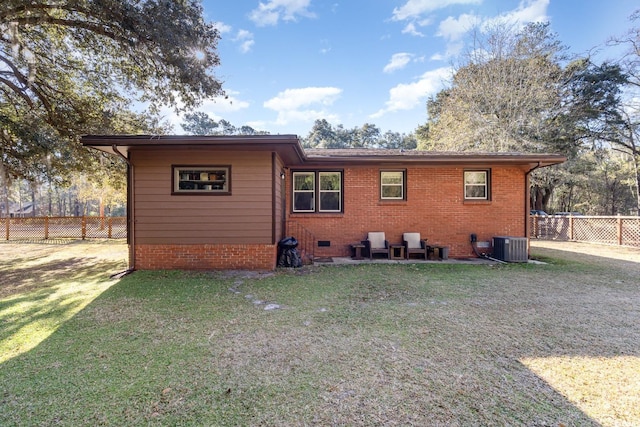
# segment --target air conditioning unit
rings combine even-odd
[[[507,262],[528,262],[527,242],[527,238],[502,236],[493,237],[493,258]]]

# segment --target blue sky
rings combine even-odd
[[[427,121],[426,100],[441,89],[451,74],[451,65],[460,60],[470,28],[475,24],[480,28],[497,20],[519,22],[549,21],[553,30],[573,54],[580,54],[600,46],[598,60],[614,57],[617,53],[603,46],[609,37],[621,34],[632,26],[628,18],[634,10],[640,8],[636,0],[342,0],[335,1],[313,0],[203,0],[205,18],[217,24],[222,37],[218,47],[221,63],[214,73],[222,82],[229,99],[207,100],[199,109],[217,120],[224,119],[236,126],[246,125],[275,134],[307,135],[316,119],[325,119],[334,125],[342,124],[346,128],[359,127],[366,123],[373,123],[382,131],[409,133]],[[173,124],[175,133],[183,133],[179,118],[170,114],[166,118]]]

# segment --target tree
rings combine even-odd
[[[608,123],[614,131],[604,138],[616,149],[629,155],[633,166],[636,196],[636,211],[640,216],[640,96],[640,26],[635,26],[621,37],[613,38],[610,44],[626,46],[627,50],[620,60],[619,65],[625,74],[626,78],[626,96],[625,101],[619,105],[618,116],[610,118]],[[640,22],[640,9],[634,12],[631,17],[632,22]]]
[[[452,149],[484,151],[513,151],[536,152],[544,151],[551,142],[547,137],[551,118],[556,117],[562,106],[561,90],[567,79],[560,65],[565,58],[566,48],[559,43],[547,24],[530,24],[518,32],[513,27],[497,26],[485,34],[475,33],[473,49],[466,54],[466,63],[455,71],[451,87],[445,89],[428,101],[429,125],[428,140],[420,142],[422,147],[434,149]]]
[[[315,121],[314,126],[306,138],[302,138],[302,143],[305,148],[376,148],[399,149],[415,149],[417,145],[417,141],[414,134],[407,135],[389,131],[382,134],[379,128],[373,124],[364,124],[361,128],[357,127],[350,129],[345,129],[343,125],[338,125],[334,128],[326,119],[320,119]]]
[[[340,146],[336,132],[331,124],[325,119],[319,119],[315,121],[313,126],[307,137],[302,141],[304,147],[309,148],[345,148]]]
[[[78,155],[78,137],[83,134],[105,129],[112,132],[121,112],[128,110],[133,100],[148,104],[152,114],[162,105],[193,107],[202,99],[224,94],[220,83],[212,74],[212,69],[220,63],[215,49],[220,35],[213,24],[204,21],[202,7],[197,0],[168,1],[154,0],[5,0],[0,3],[0,124],[3,130],[0,136],[1,174],[5,177],[31,177],[34,168],[51,171],[54,166]]]
[[[193,113],[188,113],[184,115],[184,120],[181,126],[188,134],[197,135],[265,135],[269,133],[265,131],[258,131],[247,125],[238,128],[234,126],[229,122],[223,119],[217,122],[206,113],[202,112],[195,112]]]
[[[584,144],[590,144],[611,128],[606,124],[607,118],[618,116],[615,111],[619,103],[620,86],[625,80],[618,66],[610,64],[595,65],[587,58],[570,60],[566,47],[561,44],[547,24],[527,24],[522,30],[501,26],[495,27],[485,34],[476,33],[473,48],[465,56],[465,63],[455,71],[451,86],[442,90],[427,102],[429,121],[417,131],[420,148],[435,150],[509,152],[558,152],[575,159]],[[532,207],[545,210],[555,188],[561,183],[560,178],[568,175],[550,168],[532,173]]]

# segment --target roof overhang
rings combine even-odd
[[[112,154],[127,156],[130,151],[140,149],[146,150],[165,149],[205,149],[251,151],[258,151],[277,152],[286,164],[297,165],[303,162],[305,155],[296,135],[269,135],[227,136],[155,135],[86,135],[81,138],[81,143],[85,146]]]
[[[472,167],[486,167],[494,165],[508,165],[525,167],[532,169],[563,163],[567,160],[565,156],[554,154],[492,153],[456,152],[440,152],[416,150],[368,149],[303,149],[296,135],[204,136],[180,135],[88,135],[81,138],[81,143],[85,146],[109,153],[128,157],[128,153],[133,150],[178,149],[204,149],[277,152],[287,167],[305,166],[330,167],[353,165],[377,165],[396,166],[409,164],[428,166],[443,166],[458,165]]]
[[[504,165],[515,165],[536,168],[549,166],[565,162],[567,159],[564,155],[550,154],[496,153],[452,152],[441,152],[417,150],[388,150],[366,149],[312,149],[306,151],[306,164],[313,165],[322,165],[359,164],[363,165],[372,164],[386,165],[407,164],[430,166],[445,166],[456,165],[471,166]]]

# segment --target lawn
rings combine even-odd
[[[533,248],[534,255],[548,264],[478,265],[430,264],[321,265],[272,273],[224,272],[137,272],[117,280],[108,276],[127,267],[125,245],[104,242],[58,245],[0,244],[0,426],[77,425],[329,426],[419,425],[640,426],[640,251],[631,250],[626,260],[609,258],[605,251],[579,253],[548,245]]]

